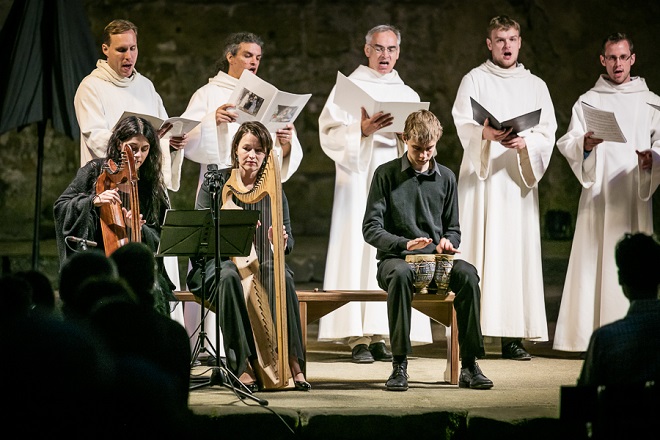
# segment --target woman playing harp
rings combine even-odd
[[[205,286],[210,297],[219,294],[219,306],[218,315],[228,367],[249,390],[256,391],[263,385],[255,372],[258,355],[254,334],[258,323],[251,323],[239,268],[232,259],[223,258],[220,264],[219,287],[215,282],[215,260],[206,261],[206,275]],[[235,178],[240,179],[239,185],[248,192],[260,184],[267,158],[271,158],[272,138],[263,124],[256,122],[247,122],[241,125],[233,139],[231,153],[233,168],[219,170],[215,187],[221,187]],[[295,389],[307,392],[312,387],[306,380],[303,372],[304,358],[298,301],[291,271],[287,266],[285,272],[285,283],[288,362]],[[278,231],[271,229],[271,219],[264,205],[243,203],[235,200],[236,205],[244,209],[260,209],[261,213],[255,241],[256,255],[268,254],[272,237]],[[292,234],[287,200],[283,191],[281,195],[283,228],[279,233],[283,235],[284,252],[288,254],[293,248],[294,240]],[[188,287],[194,294],[201,295],[202,261],[193,262],[193,267],[187,278]],[[213,198],[211,194],[209,179],[205,179],[197,198],[196,209],[207,209],[212,207]],[[271,265],[260,259],[259,264],[262,280],[269,278]],[[274,309],[264,311],[275,316]],[[266,233],[266,240],[259,238]]]
[[[75,244],[71,244],[66,237],[72,236],[80,239],[96,242],[99,249],[104,250],[104,240],[100,218],[100,207],[104,205],[120,206],[126,224],[133,224],[132,211],[123,184],[101,191],[97,191],[97,179],[107,171],[109,162],[120,166],[127,158],[121,154],[127,146],[133,153],[135,171],[139,173],[137,184],[141,230],[141,240],[156,252],[160,238],[160,227],[166,210],[170,205],[162,178],[160,141],[154,127],[145,119],[132,116],[122,120],[115,128],[108,142],[105,158],[94,159],[78,170],[76,176],[54,204],[54,216],[58,251],[61,265],[72,254],[78,251]],[[155,292],[157,310],[165,314],[169,314],[167,300],[174,299],[172,292],[174,286],[167,276],[162,263],[162,258],[157,258],[159,276]]]

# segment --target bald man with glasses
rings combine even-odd
[[[660,97],[649,90],[644,78],[630,75],[636,60],[632,39],[624,33],[614,33],[605,38],[601,46],[600,63],[605,69],[592,89],[581,96],[574,105],[568,132],[558,140],[557,147],[567,160],[582,187],[574,236],[553,345],[556,350],[582,352],[587,350],[590,336],[595,329],[624,317],[629,307],[629,302],[618,283],[615,250],[617,240],[627,232],[653,233],[652,197],[660,181],[660,111],[651,105],[660,106]],[[609,142],[595,137],[593,132],[587,130],[581,102],[602,110],[613,112],[627,142]]]
[[[379,129],[393,125],[393,116],[380,112],[369,115],[363,107],[361,118],[354,117],[334,103],[336,86],[331,92],[319,118],[320,144],[325,154],[335,162],[336,172],[333,209],[323,288],[327,290],[343,289],[350,290],[380,290],[376,278],[376,249],[365,242],[362,233],[362,222],[366,206],[369,187],[375,168],[403,154],[404,145],[394,132]],[[354,363],[391,362],[393,356],[386,347],[385,338],[389,335],[386,302],[351,302],[320,319],[318,340],[348,342]],[[419,102],[420,96],[402,80],[394,68],[401,52],[401,33],[396,27],[389,25],[378,25],[367,32],[363,51],[367,59],[367,65],[361,65],[347,77],[375,98],[382,101]],[[414,309],[410,340],[421,343],[432,343],[430,319]]]

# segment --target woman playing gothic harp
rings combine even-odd
[[[102,205],[117,204],[122,203],[122,210],[127,219],[126,223],[130,225],[132,218],[132,210],[127,206],[120,187],[97,192],[97,180],[105,171],[109,160],[119,165],[123,159],[121,153],[126,146],[130,147],[133,153],[136,172],[139,172],[138,187],[139,206],[141,229],[141,238],[155,253],[160,239],[160,227],[166,210],[170,205],[162,178],[161,163],[162,154],[157,133],[151,124],[145,119],[133,116],[122,120],[115,128],[108,142],[105,158],[94,159],[78,170],[76,176],[54,204],[54,216],[60,265],[72,254],[79,250],[67,243],[66,237],[71,236],[97,243],[98,248],[104,249],[99,210]],[[169,314],[167,300],[173,299],[172,291],[174,286],[167,276],[162,263],[162,258],[157,258],[159,274],[155,293],[157,310],[165,314]]]
[[[242,283],[242,276],[236,263],[231,259],[223,258],[220,264],[221,272],[219,286],[215,285],[215,260],[206,261],[206,275],[205,286],[210,297],[219,294],[219,308],[218,313],[228,367],[249,390],[256,391],[264,386],[255,371],[258,354],[254,335],[255,327],[260,323],[251,323]],[[248,191],[259,185],[267,158],[274,159],[271,136],[263,124],[256,122],[246,122],[241,125],[233,139],[231,152],[232,168],[220,170],[218,177],[220,181],[216,186],[223,186],[234,177],[238,176],[241,186]],[[285,281],[288,362],[295,389],[307,392],[312,386],[305,380],[303,372],[304,358],[298,300],[291,270],[286,266]],[[294,240],[292,234],[287,200],[284,192],[281,193],[283,228],[280,232],[284,239],[285,252],[289,253],[293,248]],[[194,294],[201,296],[201,284],[202,262],[196,260],[187,278],[187,285]],[[205,179],[197,198],[196,209],[210,209],[213,200],[209,187],[209,179]],[[266,234],[271,236],[277,232],[271,229],[271,218],[263,208],[256,236]],[[271,266],[267,261],[259,260],[262,284],[268,286]],[[270,249],[270,240],[265,241],[255,238],[256,255],[263,255],[265,251]],[[234,201],[242,209],[262,209],[264,206],[250,204]],[[269,312],[277,319],[273,303],[263,311]]]

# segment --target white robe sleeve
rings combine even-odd
[[[545,173],[549,164],[555,144],[555,135],[557,127],[554,108],[547,86],[544,83],[540,82],[535,86],[536,90],[534,92],[538,99],[537,107],[541,109],[541,116],[539,124],[527,131],[520,133],[526,143],[526,150],[519,151],[519,169],[526,185],[529,188],[535,187],[541,179]]]
[[[566,134],[557,141],[557,148],[566,159],[574,174],[580,183],[585,188],[590,188],[595,183],[596,175],[596,150],[594,149],[585,160],[583,147],[584,141],[584,135],[586,132],[586,123],[579,103],[582,100],[578,100],[573,107],[571,120]]]
[[[74,100],[74,106],[77,119],[81,134],[81,142],[80,161],[81,167],[91,160],[97,158],[105,157],[108,141],[112,133],[111,128],[108,123],[102,105],[102,101],[98,95],[99,91],[94,86],[93,82],[88,80],[83,80],[77,90]]]
[[[333,102],[336,88],[333,88],[319,118],[319,126],[320,144],[325,154],[336,163],[347,168],[353,172],[365,172],[368,168],[372,155],[374,135],[363,137],[361,130],[361,121],[352,117]]]
[[[491,141],[482,139],[483,126],[474,120],[471,106],[470,97],[476,96],[475,86],[470,74],[464,76],[459,87],[452,111],[452,115],[461,144],[479,179],[484,181],[489,175],[490,169],[490,153]]]

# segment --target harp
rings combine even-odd
[[[263,165],[257,181],[251,190],[247,190],[243,184],[238,169],[233,169],[222,191],[222,199],[223,209],[236,209],[236,204],[232,201],[238,201],[246,209],[261,209],[261,224],[258,228],[250,257],[233,257],[241,277],[257,353],[257,361],[253,367],[263,390],[285,388],[292,383],[288,359],[288,334],[286,304],[285,261],[285,245],[283,235],[282,188],[278,160],[273,150]],[[272,225],[272,247],[268,235],[268,228]]]

